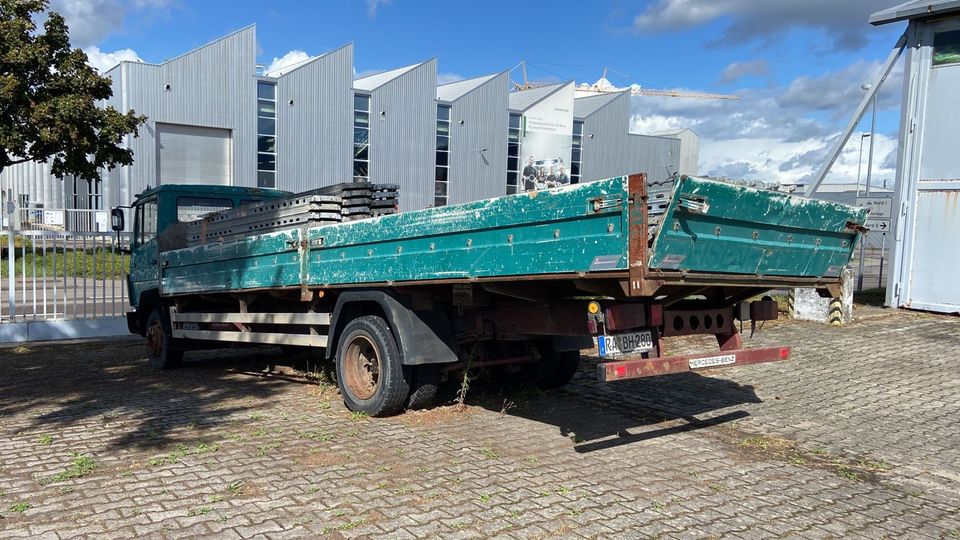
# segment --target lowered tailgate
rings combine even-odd
[[[781,193],[692,177],[682,177],[676,187],[669,205],[662,219],[651,250],[648,265],[651,270],[805,278],[835,278],[850,259],[866,219],[866,210],[837,203],[804,198]]]

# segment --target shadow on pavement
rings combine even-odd
[[[148,367],[142,341],[121,340],[114,343],[46,344],[17,349],[0,349],[0,418],[30,417],[29,425],[10,425],[14,431],[64,428],[98,417],[106,426],[116,423],[115,435],[106,443],[112,448],[127,447],[150,448],[162,447],[171,443],[175,432],[182,438],[188,430],[193,430],[188,437],[202,438],[214,429],[243,418],[246,412],[255,410],[258,404],[277,395],[291,381],[308,382],[293,375],[263,376],[274,369],[273,362],[294,366],[294,358],[282,357],[277,348],[259,348],[188,352],[183,368],[159,372]],[[239,376],[256,373],[259,377]]]
[[[749,413],[743,410],[727,411],[741,405],[762,402],[751,386],[741,385],[729,380],[692,373],[685,373],[609,383],[595,381],[596,359],[584,358],[578,373],[570,384],[558,390],[546,391],[502,388],[494,385],[481,386],[475,401],[467,399],[470,403],[506,414],[556,426],[562,436],[574,439],[577,453],[586,453],[714,426],[748,417]]]

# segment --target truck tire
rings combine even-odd
[[[540,346],[539,349],[541,356],[539,377],[537,383],[538,387],[545,390],[562,387],[571,381],[577,370],[580,359],[580,351],[556,351],[548,346]]]
[[[184,350],[174,347],[174,341],[170,334],[170,327],[162,313],[162,307],[157,307],[149,315],[146,327],[146,335],[149,366],[154,369],[162,370],[175,368],[180,366],[183,360]]]
[[[407,370],[403,366],[396,341],[386,321],[378,316],[369,315],[356,318],[347,323],[340,334],[336,354],[337,381],[345,404],[350,411],[365,413],[375,417],[386,416],[397,412],[405,403],[410,393]]]
[[[441,378],[438,366],[428,364],[414,367],[410,394],[406,406],[407,409],[414,410],[424,409],[430,406],[434,401],[438,393]]]

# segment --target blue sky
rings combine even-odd
[[[633,131],[647,133],[669,128],[690,127],[702,135],[701,172],[771,181],[795,181],[810,178],[861,96],[860,85],[874,77],[904,25],[875,28],[865,22],[870,13],[896,3],[888,0],[679,0],[568,2],[456,2],[345,0],[324,2],[139,0],[54,0],[53,8],[63,12],[71,26],[74,45],[87,50],[93,64],[105,67],[121,58],[161,62],[249,24],[257,23],[259,62],[265,65],[300,54],[317,55],[353,41],[357,72],[386,70],[438,56],[438,70],[444,80],[475,76],[509,69],[526,59],[530,78],[594,82],[607,65],[613,84],[731,93],[741,96],[740,102],[633,97]],[[900,77],[898,67],[880,98],[874,174],[877,179],[893,176],[893,156],[898,120]],[[836,165],[831,181],[856,181],[859,134]]]

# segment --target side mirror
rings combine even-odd
[[[113,208],[111,211],[111,227],[113,231],[118,232],[122,232],[125,228],[125,218],[124,211],[120,208]]]

